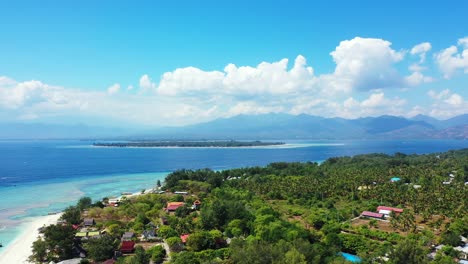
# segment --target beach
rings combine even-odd
[[[27,261],[32,252],[31,247],[33,243],[37,238],[39,234],[38,229],[43,226],[47,226],[53,224],[57,222],[61,215],[62,214],[53,214],[55,215],[50,215],[32,218],[31,220],[23,224],[27,226],[24,230],[12,243],[8,245],[2,253],[0,253],[0,263],[30,263]]]

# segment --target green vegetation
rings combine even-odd
[[[460,235],[468,236],[468,191],[465,183],[468,173],[468,149],[427,155],[406,155],[399,153],[392,156],[381,154],[362,155],[329,159],[323,163],[273,163],[265,167],[242,168],[223,171],[201,170],[180,170],[169,174],[161,187],[168,192],[161,194],[145,194],[121,200],[118,207],[94,207],[88,199],[81,199],[77,206],[68,208],[62,218],[69,223],[76,222],[76,209],[81,213],[79,223],[84,217],[82,209],[90,207],[85,215],[96,220],[96,229],[106,231],[103,237],[69,241],[69,236],[75,232],[66,225],[60,229],[55,225],[53,232],[62,233],[60,239],[46,230],[44,238],[35,242],[31,259],[37,262],[63,259],[69,256],[66,249],[83,246],[87,251],[87,257],[93,261],[100,261],[111,257],[111,251],[119,248],[120,238],[124,232],[135,232],[136,236],[131,239],[137,243],[134,254],[126,254],[118,259],[118,263],[162,263],[170,253],[170,263],[346,263],[338,252],[343,252],[358,255],[364,263],[384,263],[384,258],[389,257],[388,263],[454,263],[458,256],[455,247],[461,244]],[[403,213],[392,213],[388,220],[358,218],[362,211],[375,212],[378,205],[401,208]],[[446,245],[430,260],[427,255],[433,250],[432,245]],[[185,202],[176,209],[166,211],[169,202]],[[147,231],[154,231],[156,237],[152,240],[141,237]],[[174,195],[168,191],[185,190],[191,195]],[[390,182],[391,177],[400,177],[400,182]],[[201,201],[200,207],[192,207],[195,201]],[[171,250],[167,253],[164,246]]]

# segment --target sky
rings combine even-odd
[[[35,123],[111,125],[142,127],[179,126],[239,115],[273,113],[308,114],[329,117],[355,118],[388,114],[407,117],[422,114],[442,119],[468,113],[468,29],[468,2],[464,1],[297,1],[74,1],[0,1],[0,123]]]

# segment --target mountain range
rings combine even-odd
[[[219,119],[209,122],[178,128],[166,128],[158,130],[154,135],[159,138],[170,138],[245,139],[429,139],[433,138],[444,139],[468,139],[468,113],[445,120],[440,120],[426,116],[419,115],[409,119],[402,117],[390,116],[368,117],[356,119],[327,118],[303,114],[299,115],[277,114],[265,114],[263,115],[240,115],[229,118]]]
[[[304,114],[294,115],[275,113],[274,114],[252,115],[240,115],[228,118],[221,118],[209,122],[181,127],[168,127],[137,132],[134,130],[77,125],[73,126],[38,124],[0,124],[0,139],[45,139],[58,138],[63,139],[67,138],[100,139],[106,138],[113,139],[236,139],[330,139],[468,139],[468,114],[461,115],[445,120],[439,120],[428,116],[420,115],[410,118],[384,115],[384,116],[353,119],[319,117]]]

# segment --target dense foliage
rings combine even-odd
[[[158,264],[170,253],[170,263],[345,263],[339,252],[358,255],[364,263],[384,263],[386,256],[390,259],[388,263],[453,263],[457,256],[453,248],[461,244],[460,235],[468,236],[468,188],[468,149],[428,155],[382,154],[359,155],[352,157],[331,158],[320,164],[312,162],[302,163],[273,163],[268,166],[215,171],[209,169],[176,171],[168,175],[161,187],[168,192],[164,194],[148,194],[121,200],[119,207],[101,207],[86,199],[81,199],[77,206],[66,209],[63,219],[70,223],[77,221],[76,212],[89,207],[88,216],[97,219],[98,227],[106,230],[107,235],[102,238],[81,243],[88,251],[88,258],[97,261],[110,257],[110,245],[117,250],[116,242],[124,232],[132,231],[140,235],[149,230],[157,230],[157,241],[163,240],[170,252],[156,241],[150,249],[137,248],[134,255],[118,259],[118,263],[147,263],[151,260]],[[391,214],[390,220],[359,219],[361,211],[375,211],[378,205],[383,205],[405,209],[401,214]],[[46,235],[44,240],[35,241],[33,259],[37,261],[49,260],[51,237]],[[170,213],[164,210],[168,202],[184,202],[185,205]],[[427,257],[435,245],[447,245],[432,260]],[[169,193],[176,190],[189,192],[186,196]],[[198,209],[191,206],[197,200],[202,202]],[[61,253],[56,251],[54,258],[61,259]],[[389,180],[394,177],[401,178],[396,183]]]

